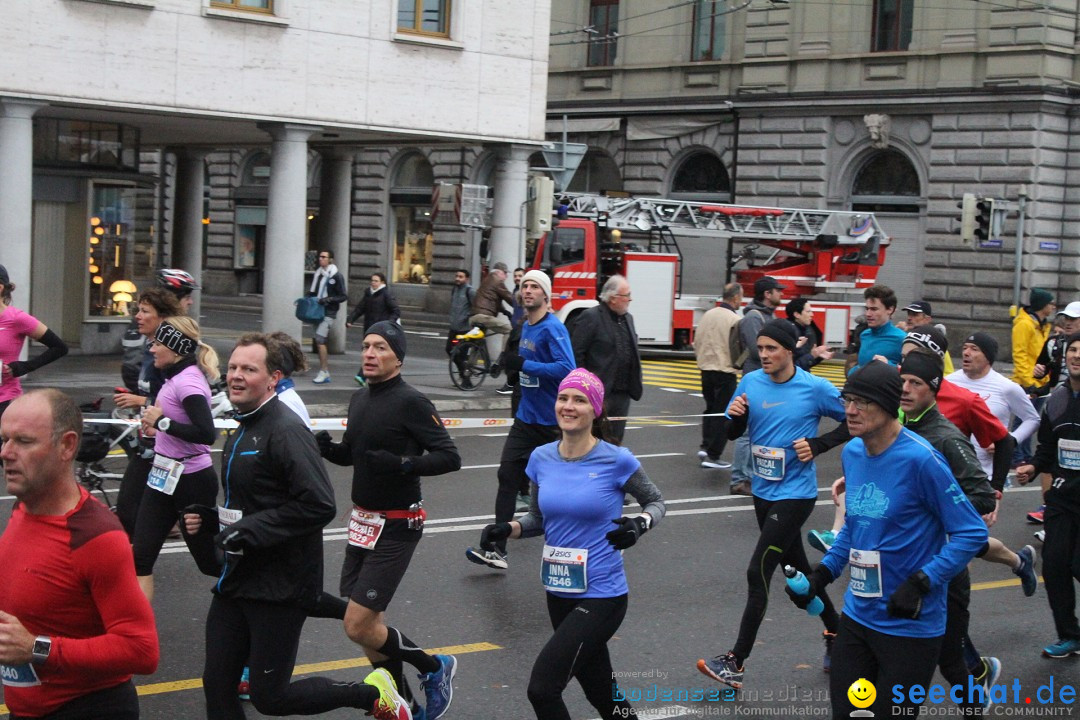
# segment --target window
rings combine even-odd
[[[450,31],[450,25],[449,21],[451,5],[451,0],[399,0],[397,26],[399,31],[449,37]]]
[[[33,156],[35,164],[54,166],[67,166],[90,167],[112,170],[137,172],[140,146],[140,131],[136,127],[117,124],[43,118],[34,118]]]
[[[859,212],[916,213],[920,211],[917,202],[921,197],[920,183],[916,169],[903,153],[892,150],[874,152],[858,172],[852,184],[852,209]]]
[[[87,242],[86,311],[89,318],[125,318],[137,294],[135,281],[141,282],[151,274],[152,241],[144,225],[136,225],[136,208],[141,194],[152,198],[153,188],[140,188],[133,185],[92,182],[90,194],[90,215],[87,222]]]
[[[693,11],[692,61],[717,60],[721,59],[724,51],[727,12],[719,0],[696,0]]]
[[[590,34],[590,41],[588,45],[588,66],[606,66],[613,65],[616,57],[619,1],[615,0],[590,0],[590,14],[589,18]]]
[[[718,157],[708,152],[696,152],[681,162],[672,180],[669,196],[675,199],[705,202],[731,202],[730,180],[726,169]]]
[[[544,251],[543,267],[553,267],[580,262],[585,259],[585,231],[580,228],[556,228],[550,235]]]
[[[899,51],[905,51],[909,48],[912,32],[913,0],[874,0],[873,21],[872,52]]]
[[[431,166],[424,156],[417,153],[411,155],[400,163],[394,175],[390,192],[390,201],[392,217],[391,230],[394,241],[392,266],[388,282],[397,283],[429,284],[432,270],[434,242],[431,214],[431,201],[434,179]]]
[[[237,10],[269,13],[273,13],[273,0],[211,0],[211,6],[217,8],[225,8]]]

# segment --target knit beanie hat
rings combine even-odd
[[[526,280],[531,280],[540,285],[549,301],[551,300],[551,279],[547,274],[539,270],[530,270],[523,275],[522,280],[522,285]]]
[[[774,340],[787,350],[794,352],[798,341],[798,334],[794,326],[790,321],[782,319],[774,319],[765,323],[759,332],[758,337],[764,336]]]
[[[992,365],[995,361],[998,353],[999,346],[997,340],[989,334],[982,332],[976,332],[965,339],[965,344],[969,343],[977,346],[985,356],[988,362]]]
[[[914,351],[908,353],[901,363],[899,373],[913,375],[926,382],[935,395],[939,391],[943,375],[943,365],[942,358],[928,352]]]
[[[885,413],[891,417],[897,417],[900,406],[900,399],[902,392],[902,382],[896,368],[886,363],[874,360],[853,373],[848,379],[842,391],[844,395],[851,394],[872,401],[881,407]]]
[[[403,361],[406,351],[406,338],[404,333],[400,326],[394,322],[385,320],[374,323],[366,332],[365,335],[369,335],[373,334],[381,336],[385,339],[399,361]]]
[[[1054,300],[1051,292],[1040,288],[1032,288],[1029,297],[1029,309],[1033,312],[1037,312],[1043,309]]]

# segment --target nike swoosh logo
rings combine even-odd
[[[786,401],[782,401],[773,403],[770,403],[763,400],[762,405],[762,409],[769,409],[780,405],[785,404]]]

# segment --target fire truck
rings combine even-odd
[[[632,309],[641,345],[684,347],[691,342],[699,316],[716,304],[722,287],[734,271],[735,280],[743,286],[745,298],[752,298],[754,281],[768,274],[786,286],[784,298],[815,295],[816,321],[822,329],[826,344],[846,345],[850,326],[862,305],[861,291],[874,284],[890,241],[871,213],[703,203],[655,198],[612,197],[582,194],[564,194],[556,196],[556,219],[549,230],[538,238],[531,268],[543,270],[552,277],[552,305],[559,318],[570,327],[578,313],[597,304],[600,288],[615,273],[628,278],[636,301]],[[716,267],[714,293],[707,295],[683,294],[682,279],[687,263],[702,262],[683,255],[676,237],[680,236],[727,241],[727,268]]]

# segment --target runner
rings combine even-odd
[[[660,493],[630,451],[605,440],[608,435],[603,383],[589,371],[577,368],[559,383],[555,409],[562,438],[534,450],[526,469],[532,488],[529,513],[515,521],[490,524],[483,529],[480,546],[486,548],[499,539],[546,536],[541,569],[549,615],[555,632],[534,662],[527,693],[537,718],[544,720],[567,720],[571,719],[561,695],[572,676],[578,680],[587,698],[603,718],[630,717],[635,714],[625,699],[617,699],[607,642],[619,628],[627,610],[628,588],[621,554],[662,518],[666,510]],[[624,493],[629,493],[642,505],[642,513],[621,518]]]
[[[851,564],[852,578],[846,591],[840,631],[834,643],[830,690],[834,718],[849,717],[853,709],[847,690],[861,677],[881,689],[931,684],[945,629],[947,582],[963,569],[987,539],[986,527],[940,457],[923,438],[902,427],[897,419],[903,385],[895,368],[874,360],[850,376],[843,390],[847,423],[854,439],[843,449],[843,465],[849,488],[848,521],[820,565],[809,574],[810,592],[791,598],[802,608]],[[921,702],[908,695],[893,707],[893,692],[880,691],[870,709],[878,717],[914,713]]]
[[[361,646],[374,667],[385,669],[396,682],[404,698],[411,704],[411,692],[402,674],[405,661],[421,672],[421,686],[426,695],[426,718],[436,720],[445,714],[452,700],[452,682],[458,663],[451,655],[427,655],[397,628],[386,626],[383,618],[420,540],[426,515],[422,502],[420,478],[458,471],[461,457],[430,400],[406,383],[400,373],[406,350],[405,334],[395,322],[381,321],[369,327],[363,341],[363,373],[368,385],[354,393],[350,402],[347,426],[341,443],[333,443],[325,430],[316,435],[323,457],[338,465],[353,467],[351,496],[353,507],[349,524],[349,539],[341,575],[340,594],[350,598],[343,623],[348,637]]]
[[[517,353],[508,351],[503,355],[507,373],[518,372],[521,399],[501,455],[498,476],[499,485],[495,506],[495,519],[498,524],[512,520],[519,491],[527,480],[526,467],[533,450],[558,439],[558,427],[554,409],[559,382],[574,368],[574,353],[566,327],[549,310],[551,287],[550,278],[540,270],[531,270],[522,277],[521,300],[526,312],[526,322],[522,325],[520,345]],[[468,561],[504,571],[508,566],[505,539],[495,541],[493,548],[467,548],[465,553]]]
[[[697,660],[698,670],[714,679],[738,689],[743,685],[744,661],[749,655],[766,612],[772,575],[780,562],[808,574],[810,568],[802,544],[801,527],[814,509],[818,493],[815,465],[798,459],[792,443],[817,430],[820,418],[844,419],[844,411],[838,390],[829,382],[793,365],[798,335],[790,322],[777,319],[764,324],[755,342],[763,368],[743,376],[728,407],[729,437],[735,439],[748,429],[753,459],[752,487],[754,506],[761,533],[747,568],[749,590],[736,643],[731,650],[710,660]],[[838,616],[827,595],[822,594],[825,650],[824,669],[829,672],[831,646],[838,628]]]

